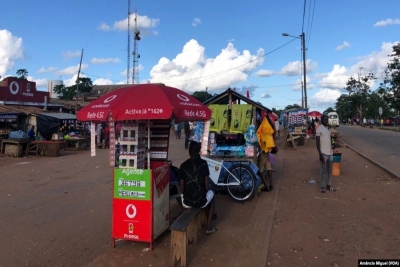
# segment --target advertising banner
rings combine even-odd
[[[248,128],[251,124],[252,114],[252,105],[248,104],[242,104],[241,107],[241,117],[242,129],[241,127],[242,132],[246,132]]]
[[[210,131],[218,131],[219,129],[218,111],[220,105],[214,104],[208,106],[209,108],[212,112],[210,120]]]
[[[151,200],[150,190],[151,184],[150,170],[132,169],[127,168],[125,169],[114,169],[114,198],[128,199],[135,200]]]
[[[151,195],[150,193],[152,189],[151,182],[151,170],[125,169],[114,169],[114,185],[112,213],[112,237],[116,239],[122,239],[136,241],[152,242],[151,238],[152,234],[151,228],[152,222],[152,208]]]
[[[113,213],[112,224],[112,237],[116,239],[121,239],[135,241],[151,242],[151,201],[135,201],[127,199],[120,199],[114,198],[112,204]]]
[[[169,190],[170,172],[170,168],[168,164],[160,167],[152,170],[152,175],[154,183],[153,190],[153,238],[155,238],[159,235],[165,230],[169,228]]]
[[[230,128],[230,132],[233,133],[241,133],[242,131],[242,125],[241,120],[242,122],[241,113],[242,109],[240,104],[232,104],[232,110]]]
[[[228,105],[220,105],[218,109],[218,122],[219,126],[218,131],[227,131],[229,130],[228,113]]]
[[[110,113],[109,118],[109,143],[110,167],[114,167],[115,165],[115,122]]]

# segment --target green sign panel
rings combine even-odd
[[[151,176],[151,170],[132,169],[126,168],[124,169],[114,169],[114,198],[136,200],[150,200]]]

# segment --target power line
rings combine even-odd
[[[304,31],[304,22],[305,18],[306,6],[306,0],[304,0],[303,15],[302,30],[302,34]]]
[[[316,0],[314,0],[314,2],[312,14],[311,21],[311,25],[309,29],[309,33],[308,35],[309,37],[308,36],[307,48],[308,48],[311,37],[311,33],[313,24],[313,19],[314,15],[315,7]]]

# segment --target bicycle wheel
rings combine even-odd
[[[248,199],[253,195],[255,188],[255,184],[256,178],[254,173],[250,167],[246,165],[242,164],[234,164],[229,170],[226,176],[225,181],[228,193],[234,200],[239,201],[244,201]],[[239,180],[239,185],[228,185],[231,183],[236,183],[238,182],[235,177]],[[232,174],[235,176],[233,178]]]

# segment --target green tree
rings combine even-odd
[[[356,107],[358,119],[359,117],[361,121],[363,117],[364,108],[365,110],[366,106],[369,95],[371,92],[369,84],[369,80],[376,79],[371,71],[367,76],[363,76],[359,75],[358,80],[357,80],[352,77],[350,77],[346,84],[346,85],[345,89],[349,92],[349,100],[352,104],[352,105]]]
[[[77,91],[77,84],[70,86],[67,87],[63,85],[58,85],[53,88],[54,92],[58,94],[62,94],[61,100],[62,99],[72,100],[77,94],[79,98],[82,94],[90,92],[92,90],[93,84],[90,78],[84,77],[80,77],[79,79],[78,92]]]
[[[292,104],[294,105],[289,105],[285,107],[285,110],[293,109],[300,108],[302,107],[297,104]]]
[[[212,95],[209,93],[205,91],[196,91],[191,95],[194,97],[198,100],[203,103],[207,100],[211,99],[212,97],[216,95],[217,94]]]
[[[335,112],[335,110],[331,107],[330,107],[324,111],[323,114],[328,114],[330,112]]]
[[[379,85],[378,92],[383,95],[384,100],[388,103],[389,107],[395,110],[396,114],[398,114],[400,110],[400,43],[395,44],[393,47],[393,53],[388,57],[392,57],[385,72],[386,74],[384,81]]]
[[[352,101],[350,100],[350,96],[347,94],[342,94],[337,100],[335,107],[337,112],[339,116],[339,118],[344,119],[352,118],[357,114],[357,110],[355,106],[353,104],[352,106]]]
[[[20,79],[27,80],[28,72],[26,69],[18,69],[16,72],[18,78]]]

